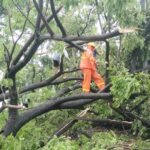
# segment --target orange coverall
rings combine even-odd
[[[104,89],[105,86],[105,82],[101,76],[101,75],[97,73],[96,68],[96,60],[93,56],[93,51],[90,49],[85,50],[82,54],[80,64],[80,68],[83,74],[84,78],[82,84],[82,88],[83,92],[87,92],[87,94],[90,90],[90,86],[91,80],[93,80],[99,89],[100,90]]]

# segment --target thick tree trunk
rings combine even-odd
[[[9,108],[8,120],[4,128],[4,133],[3,131],[4,136],[8,136],[14,129],[14,127],[16,120],[18,116],[18,110],[14,108]],[[15,105],[19,104],[18,103],[18,99],[16,85],[15,77],[12,78],[13,82],[13,85],[10,90],[10,95],[11,93],[10,100],[10,104]]]

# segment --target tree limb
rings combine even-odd
[[[61,90],[57,92],[57,97],[59,97],[63,96],[68,93],[72,91],[76,91],[74,90],[81,88],[81,84],[75,84],[72,86],[70,86]]]
[[[83,80],[83,78],[79,77],[68,77],[70,78],[60,79],[62,80],[58,79],[60,80],[56,80],[52,82],[51,81],[51,85],[57,85],[61,83],[64,83],[69,81],[78,80]]]
[[[105,44],[106,42],[106,55],[105,55],[106,69],[105,74],[106,78],[106,82],[108,82],[109,78],[109,58],[110,48],[109,43],[106,39]]]
[[[4,136],[6,136],[10,134],[12,131],[14,134],[15,135],[20,128],[25,124],[34,118],[47,112],[51,110],[58,109],[60,105],[66,102],[68,102],[72,100],[73,100],[77,101],[76,100],[84,98],[82,99],[86,100],[88,98],[94,99],[93,100],[94,101],[100,99],[110,99],[112,97],[111,94],[105,93],[99,93],[95,94],[80,94],[66,97],[62,98],[52,99],[48,101],[41,104],[40,105],[25,112],[20,116],[18,118],[16,121],[16,122],[13,129],[12,129],[10,133],[6,133],[8,134]],[[92,99],[91,101],[89,102],[92,102]]]
[[[88,112],[89,108],[84,109],[86,110],[82,110],[78,115],[77,113],[77,117],[74,117],[76,118],[69,121],[69,122],[64,125],[58,130],[54,132],[53,136],[56,135],[58,137],[61,135],[74,125],[78,120],[77,118],[81,119],[80,118],[82,117]],[[49,140],[50,140],[50,139],[49,138]]]
[[[133,109],[130,109],[131,112],[135,110],[141,106],[147,99],[148,101],[148,97],[145,97],[143,100],[133,107],[131,108]]]
[[[45,39],[45,40],[49,39],[59,41],[79,41],[77,40],[86,41],[105,41],[107,39],[118,36],[119,35],[123,33],[121,32],[117,29],[118,30],[111,31],[113,32],[103,34],[101,35],[87,36],[79,36],[81,37],[77,36],[73,36],[61,37],[60,35],[56,35],[52,37],[48,35],[41,36],[41,39]]]
[[[36,1],[37,0],[33,0],[35,6],[38,12],[46,27],[48,32],[49,32],[50,36],[53,36],[54,33],[53,32],[49,26],[48,23],[42,13],[42,12],[39,7]]]
[[[43,9],[43,0],[39,0],[38,5],[36,2],[36,5],[38,8],[39,9],[36,21],[35,32],[38,33],[40,32],[40,28],[41,18],[41,14],[40,13]],[[35,1],[33,0],[33,1],[35,5]],[[40,11],[40,12],[39,13],[39,11]]]
[[[78,118],[79,120],[84,121],[92,122],[93,126],[102,126],[106,127],[106,126],[110,128],[110,127],[122,129],[131,129],[132,123],[132,122],[125,121],[121,121],[108,119],[94,119],[82,118]]]
[[[66,35],[67,35],[65,30],[63,26],[59,20],[57,16],[56,9],[55,11],[54,1],[52,0],[50,0],[50,4],[52,12],[53,15],[57,25],[61,31],[64,38]]]
[[[44,87],[51,84],[51,82],[57,78],[61,75],[61,72],[59,72],[50,78],[41,82],[32,84],[23,88],[20,92],[21,93],[25,93],[25,92],[34,90],[40,88]]]

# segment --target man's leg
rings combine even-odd
[[[82,87],[82,91],[88,93],[90,90],[91,76],[91,70],[89,69],[83,69],[80,71],[82,71],[84,79],[83,78]]]
[[[96,71],[92,71],[92,75],[91,73],[92,79],[98,87],[100,89],[98,90],[103,90],[105,87],[105,82],[103,78],[102,78],[100,74],[99,75]]]

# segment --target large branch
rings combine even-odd
[[[70,77],[68,78],[62,79],[58,79],[52,82],[51,85],[55,85],[63,83],[70,81],[74,81],[75,79],[75,81],[79,80],[83,80],[83,78],[79,77]]]
[[[73,42],[68,40],[64,40],[64,41],[73,47],[81,51],[82,53],[84,51],[83,48]]]
[[[81,88],[81,84],[77,84],[77,83],[73,85],[65,88],[57,92],[57,97],[59,97],[63,96],[68,93],[72,91],[76,91],[74,90]]]
[[[56,135],[58,137],[68,130],[68,129],[74,125],[78,120],[77,118],[80,118],[84,116],[89,110],[89,108],[85,108],[87,109],[81,111],[80,113],[76,115],[77,117],[76,119],[76,117],[68,122],[56,131],[54,132],[53,136]]]
[[[63,37],[59,35],[56,35],[52,37],[46,34],[47,35],[41,36],[41,38],[46,40],[48,39],[60,41],[80,41],[78,40],[83,41],[105,41],[107,39],[118,36],[119,35],[123,33],[121,31],[117,29],[117,30],[112,31],[112,32],[100,35],[96,35],[92,36],[88,35],[90,36],[71,36]]]
[[[20,93],[24,93],[28,91],[30,91],[44,87],[50,85],[55,85],[70,81],[77,80],[82,80],[82,78],[78,77],[67,78],[63,79],[59,80],[61,79],[58,79],[57,78],[61,76],[63,74],[67,72],[65,71],[63,71],[63,67],[60,67],[60,71],[58,73],[46,80],[40,81],[42,82],[34,83],[32,84],[24,87],[20,92]],[[57,79],[58,80],[54,80],[56,79]],[[60,66],[62,66],[61,64]],[[75,71],[74,69],[73,71]],[[71,70],[70,72],[72,72]]]
[[[24,93],[28,91],[30,91],[44,87],[50,85],[56,85],[70,81],[76,80],[74,81],[79,80],[84,80],[82,78],[78,77],[62,79],[63,80],[57,79],[59,80],[54,80],[57,78],[61,75],[61,73],[57,73],[57,74],[50,78],[41,82],[32,84],[32,85],[27,86],[23,88],[20,92],[20,93]]]
[[[44,87],[51,84],[51,82],[57,78],[61,75],[61,72],[59,72],[50,78],[41,82],[32,84],[32,85],[27,86],[23,88],[20,92],[20,93],[24,93],[25,92],[34,90],[40,88]]]
[[[141,122],[145,127],[150,128],[150,121],[144,118],[140,117],[140,116],[133,113],[126,109],[119,108],[115,108],[111,106],[111,108],[121,115],[125,118],[132,121],[135,119],[140,120],[138,121],[142,121]]]
[[[6,136],[12,132],[13,132],[15,135],[17,131],[24,125],[28,122],[36,117],[45,113],[51,110],[53,110],[58,109],[61,105],[62,104],[66,102],[73,101],[73,100],[75,101],[81,99],[85,99],[83,100],[90,99],[92,100],[90,101],[91,103],[93,98],[93,102],[96,100],[101,99],[105,99],[107,100],[112,98],[112,95],[108,93],[98,93],[96,94],[80,94],[66,97],[62,98],[52,99],[42,104],[41,104],[38,106],[29,110],[24,113],[19,117],[18,118],[16,121],[14,129],[12,129],[12,131],[6,135],[5,134],[5,129],[4,131],[4,135]],[[86,105],[86,102],[85,103]]]
[[[79,120],[92,122],[92,125],[95,126],[100,126],[107,127],[112,128],[110,127],[122,129],[124,130],[125,129],[131,129],[132,123],[133,122],[123,121],[116,120],[106,119],[94,119],[82,118],[78,118]]]

